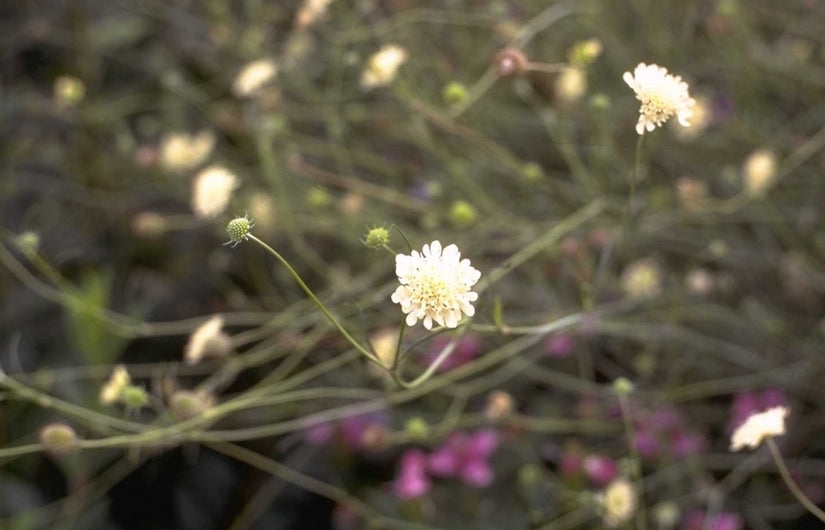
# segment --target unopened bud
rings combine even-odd
[[[44,426],[41,430],[39,436],[40,443],[47,452],[55,456],[62,456],[70,453],[75,449],[78,441],[77,435],[73,428],[68,425],[61,423],[56,423]]]

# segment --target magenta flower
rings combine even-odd
[[[617,462],[610,458],[597,455],[590,455],[583,459],[583,468],[589,480],[597,487],[603,488],[617,477],[619,469]]]
[[[573,352],[575,345],[575,338],[571,335],[562,333],[553,336],[548,339],[546,343],[546,356],[553,358],[563,358],[568,356]]]
[[[417,449],[409,449],[402,455],[398,473],[393,483],[393,491],[398,498],[405,500],[410,500],[418,498],[426,494],[431,487],[431,483],[426,474],[427,457],[423,452]]]
[[[742,530],[742,519],[738,514],[730,512],[725,512],[706,518],[705,512],[701,511],[692,511],[683,519],[682,530],[701,530],[705,529],[722,530]]]
[[[427,468],[433,475],[443,477],[458,477],[468,485],[475,487],[486,487],[492,482],[493,473],[488,461],[498,446],[498,435],[493,430],[482,430],[472,434],[460,432],[452,434],[445,443],[430,454],[427,461]]]

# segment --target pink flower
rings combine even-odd
[[[431,483],[425,472],[427,459],[423,452],[417,449],[409,449],[402,455],[398,473],[393,483],[393,491],[398,498],[405,500],[409,500],[418,498],[426,494],[431,487]]]
[[[430,454],[427,460],[427,467],[431,474],[442,477],[459,477],[468,485],[476,487],[486,487],[492,482],[493,476],[488,460],[498,447],[498,435],[493,430],[482,430],[472,434],[460,432],[452,434],[445,443]]]
[[[717,515],[706,518],[705,512],[701,511],[692,511],[683,519],[682,530],[701,530],[705,529],[720,530],[741,530],[742,526],[742,519],[738,514],[730,512],[724,512]]]
[[[597,455],[590,455],[583,460],[583,468],[590,481],[596,486],[600,488],[604,488],[608,484],[618,475],[618,464],[613,459]]]
[[[635,433],[634,440],[634,444],[641,457],[649,459],[653,459],[659,456],[660,448],[659,443],[651,433],[644,431],[639,431]]]
[[[575,340],[572,335],[562,333],[553,336],[548,339],[546,343],[546,353],[548,357],[555,358],[563,358],[568,356],[573,352],[575,345]]]

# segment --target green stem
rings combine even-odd
[[[636,185],[639,178],[639,173],[641,157],[641,150],[644,138],[644,134],[638,136],[635,152],[634,167],[630,182],[630,189],[629,196],[625,218],[625,228],[629,227],[633,214],[633,204],[635,197]]]
[[[782,456],[773,438],[774,437],[767,437],[766,442],[771,452],[778,469],[785,483],[795,497],[807,510],[821,521],[825,523],[825,512],[813,503],[801,490],[792,479]]]
[[[628,441],[628,447],[632,460],[631,470],[636,487],[638,498],[638,508],[636,514],[636,525],[639,530],[647,530],[647,523],[645,505],[644,485],[642,473],[640,457],[634,441],[635,435],[635,431],[632,419],[631,412],[627,397],[624,393],[619,393],[618,398]]]
[[[293,278],[307,295],[316,305],[336,329],[352,344],[354,348],[371,361],[383,367],[383,363],[354,339],[349,333],[339,322],[306,284],[294,268],[280,254],[267,244],[253,235],[248,233],[247,237],[261,246],[277,259],[288,271]]]

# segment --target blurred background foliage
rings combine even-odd
[[[825,3],[813,0],[569,1],[405,0],[309,1],[219,0],[27,1],[0,4],[0,223],[0,363],[6,373],[0,404],[0,449],[35,444],[35,448],[0,460],[0,526],[23,529],[55,524],[68,528],[575,528],[601,525],[593,500],[600,482],[566,461],[595,454],[627,468],[641,457],[645,492],[639,502],[650,528],[698,528],[725,514],[730,528],[801,528],[807,521],[764,453],[732,454],[727,451],[732,405],[769,391],[793,410],[782,448],[801,487],[817,503],[825,498],[823,315],[825,287],[825,155]],[[389,296],[395,286],[393,256],[365,248],[361,241],[370,226],[398,227],[414,249],[435,239],[456,245],[491,282],[477,305],[467,358],[414,391],[400,390],[364,363],[332,329],[280,265],[254,245],[224,246],[226,222],[247,212],[256,219],[255,234],[281,252],[357,337],[371,336],[402,321]],[[494,428],[499,440],[489,488],[439,480],[423,499],[403,500],[393,489],[401,455],[415,447],[431,452],[456,431]],[[641,62],[661,64],[687,81],[698,111],[691,129],[667,126],[644,136],[633,202],[628,199],[636,162],[638,102],[621,77]],[[176,422],[169,397],[178,389],[197,389],[237,408],[192,428],[190,436],[123,445],[106,438]],[[634,382],[631,409],[644,435],[644,415],[666,410],[673,427],[654,427],[657,453],[633,455],[611,383],[621,376]],[[213,217],[192,213],[194,176],[209,164],[226,167],[239,181],[226,210]],[[188,335],[212,314],[222,314],[235,354],[194,364],[182,363]],[[116,363],[124,363],[151,400],[145,409],[103,407],[97,396]],[[40,451],[37,430],[52,420],[70,423],[82,438],[104,442],[61,458]],[[385,86],[364,87],[363,76],[373,54],[388,44],[404,50],[406,59]],[[163,158],[172,134],[201,134],[206,154],[191,165]],[[538,325],[584,311],[580,326],[524,342],[506,328]],[[278,72],[250,94],[237,87],[239,72],[262,59]],[[425,368],[434,340],[418,328],[407,332],[415,371]],[[353,421],[365,430],[353,439],[306,435],[324,425],[347,432]],[[528,67],[511,73],[502,62],[501,50],[520,50]],[[506,391],[513,410],[490,416],[489,394]],[[601,44],[593,58],[578,57],[589,38]],[[406,242],[392,229],[392,248],[407,253]],[[675,449],[686,432],[696,447]],[[311,397],[287,397],[300,389],[315,392]]]

